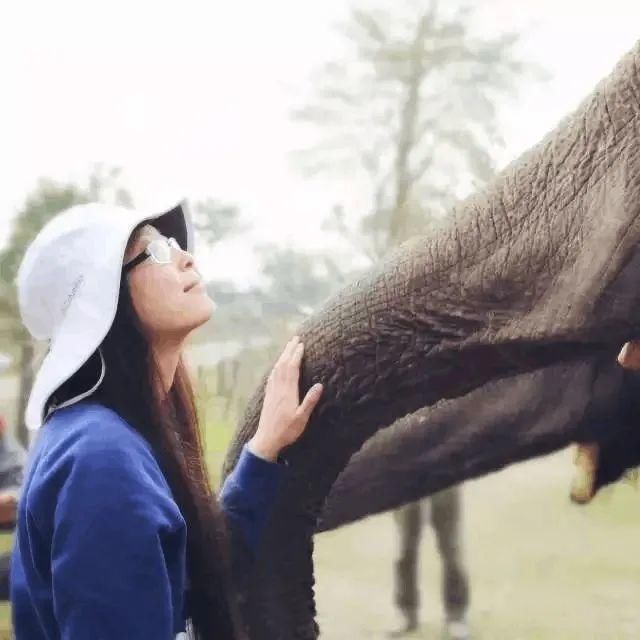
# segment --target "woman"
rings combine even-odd
[[[278,459],[281,450],[299,437],[321,395],[321,385],[314,385],[299,405],[298,380],[303,347],[296,337],[287,344],[268,381],[259,427],[222,488],[219,504],[211,491],[204,461],[191,383],[181,356],[186,338],[212,315],[212,306],[191,255],[192,227],[184,204],[158,216],[91,203],[69,209],[47,224],[28,248],[17,276],[18,295],[23,322],[35,338],[49,340],[50,346],[33,385],[26,411],[27,427],[40,430],[30,456],[18,512],[17,535],[13,553],[11,596],[16,640],[103,638],[163,640],[178,637],[233,639],[242,637],[231,591],[229,530],[235,546],[254,554],[285,468]]]

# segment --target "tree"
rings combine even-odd
[[[290,248],[283,248],[272,245],[263,245],[257,249],[260,255],[261,273],[264,282],[263,287],[267,300],[280,309],[289,308],[289,315],[299,319],[311,313],[330,295],[346,282],[345,270],[340,267],[335,257],[323,252],[303,252]]]
[[[515,89],[535,69],[518,58],[516,51],[519,36],[513,33],[490,38],[474,35],[472,11],[464,5],[449,16],[436,1],[389,3],[389,9],[364,10],[354,9],[342,29],[347,52],[319,68],[311,78],[312,91],[305,104],[294,111],[294,117],[316,134],[315,141],[297,155],[299,166],[306,175],[338,173],[364,179],[369,193],[369,204],[354,229],[350,227],[344,210],[338,205],[331,214],[326,226],[350,239],[372,262],[386,253],[389,249],[427,225],[435,223],[456,198],[472,187],[484,183],[493,173],[492,151],[501,143],[495,100]]]
[[[307,104],[295,112],[295,117],[318,133],[317,140],[298,156],[303,170],[310,175],[334,172],[364,177],[370,192],[368,208],[353,228],[343,207],[335,206],[324,227],[345,237],[373,263],[398,244],[433,224],[465,189],[484,183],[494,172],[492,153],[501,142],[495,105],[501,94],[512,92],[531,69],[516,57],[517,34],[482,39],[472,33],[472,12],[464,6],[448,18],[435,0],[404,4],[409,10],[399,12],[397,3],[387,10],[353,11],[343,31],[350,46],[346,57],[324,64],[313,79],[313,93]],[[416,554],[406,553],[396,577],[398,590],[410,595]],[[420,509],[416,503],[397,515],[403,524],[405,540],[417,545],[418,535],[411,523],[420,522]],[[455,594],[466,594],[467,586],[463,572],[444,572],[449,585],[456,584]],[[405,631],[416,627],[416,610],[404,609],[407,620]],[[452,491],[443,498],[452,514],[458,497]],[[466,602],[461,613],[456,610],[449,621],[463,625]],[[450,557],[445,566],[462,566],[460,558]],[[419,412],[406,418],[408,422],[421,420]],[[448,617],[451,603],[444,599]]]
[[[344,269],[340,268],[335,257],[321,252],[315,253],[302,252],[270,244],[258,247],[261,280],[249,289],[240,290],[231,282],[224,280],[211,280],[207,282],[207,289],[211,297],[218,305],[210,327],[205,325],[198,333],[198,341],[216,340],[220,341],[241,339],[247,343],[264,340],[278,344],[281,337],[291,330],[318,307],[329,295],[346,283],[347,276]]]
[[[201,235],[205,241],[209,246],[213,246],[230,237],[246,230],[246,224],[241,221],[239,209],[233,205],[222,203],[212,198],[209,198],[205,200],[197,203],[194,207],[194,227]]]
[[[82,186],[42,179],[27,197],[23,206],[15,217],[8,244],[0,255],[0,348],[12,354],[18,363],[19,371],[19,388],[17,402],[17,436],[24,445],[28,446],[28,434],[23,419],[27,401],[34,377],[33,362],[37,351],[30,335],[22,323],[19,311],[15,281],[21,261],[27,248],[44,225],[59,212],[73,205],[101,199],[108,199],[119,204],[130,205],[132,200],[127,190],[118,185],[120,173],[118,169],[105,169],[99,166],[94,169],[86,184]]]

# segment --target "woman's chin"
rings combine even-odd
[[[187,313],[183,315],[180,329],[176,328],[177,331],[182,331],[187,335],[199,327],[205,324],[209,321],[213,314],[215,307],[213,300],[208,295],[204,295],[199,298],[197,303],[192,303],[189,308]]]
[[[203,296],[206,303],[202,305],[202,312],[199,316],[198,321],[196,326],[200,326],[204,324],[209,321],[213,314],[215,306],[213,300],[207,296]]]
[[[200,319],[189,324],[189,326],[185,327],[183,331],[185,338],[191,335],[195,331],[202,326],[207,323],[211,316],[211,313],[205,317],[200,318]]]

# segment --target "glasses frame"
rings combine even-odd
[[[161,264],[167,264],[171,263],[172,257],[171,249],[173,248],[182,251],[182,249],[178,242],[173,237],[167,238],[163,236],[151,240],[143,251],[123,266],[123,273],[127,274],[135,267],[149,258],[156,263]],[[167,260],[162,260],[154,252],[153,245],[157,243],[161,243],[166,246],[169,245],[169,256]]]

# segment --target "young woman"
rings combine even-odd
[[[211,317],[213,307],[191,255],[192,227],[184,204],[158,216],[90,203],[68,209],[47,224],[28,248],[18,273],[18,295],[23,322],[35,338],[49,340],[49,350],[34,381],[26,412],[27,427],[40,431],[31,451],[19,508],[12,564],[11,598],[16,640],[97,639],[168,640],[177,637],[224,640],[243,637],[237,620],[230,578],[231,541],[254,555],[285,468],[279,459],[280,451],[299,437],[321,395],[322,385],[314,385],[299,404],[298,382],[303,346],[295,336],[286,346],[268,380],[259,427],[222,488],[219,502],[211,491],[205,465],[191,383],[181,356],[187,336]]]

